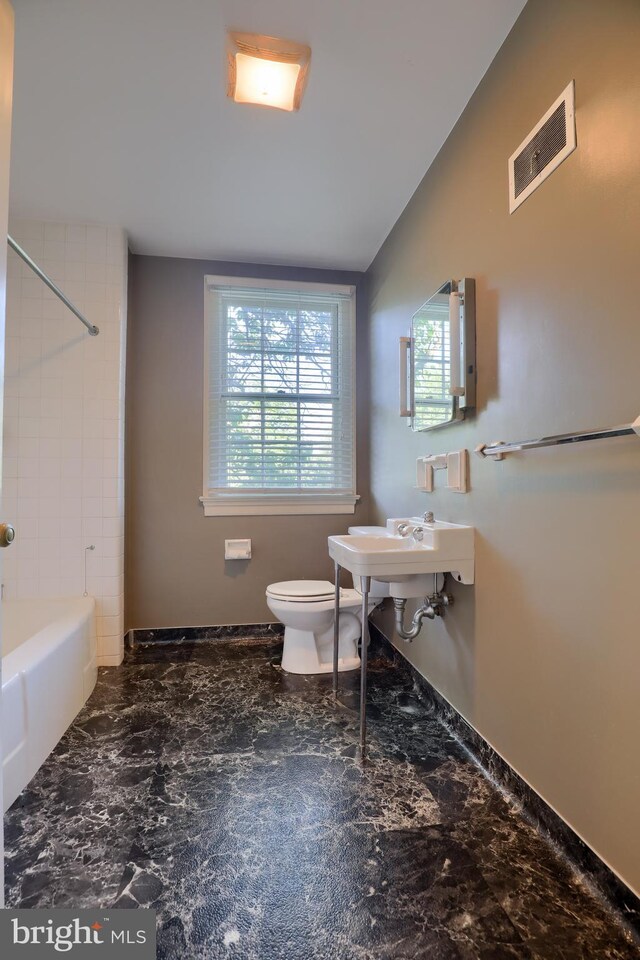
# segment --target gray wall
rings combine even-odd
[[[126,628],[262,622],[274,620],[263,597],[268,583],[295,578],[332,578],[332,565],[325,545],[328,534],[345,533],[349,524],[364,521],[368,508],[366,493],[367,421],[361,399],[358,404],[358,493],[363,497],[352,516],[230,517],[205,517],[198,499],[202,494],[204,274],[290,279],[357,285],[358,312],[357,347],[357,382],[359,399],[367,393],[366,299],[363,274],[178,259],[135,256],[130,257],[127,361],[126,462]],[[249,562],[224,562],[224,539],[251,537],[253,556]]]
[[[455,587],[456,604],[443,623],[428,623],[411,648],[399,643],[412,661],[526,779],[629,884],[640,890],[640,767],[638,763],[640,648],[637,596],[640,567],[640,442],[629,438],[527,453],[496,463],[472,457],[471,494],[421,494],[413,490],[416,457],[479,444],[626,422],[640,414],[640,322],[635,287],[640,251],[640,9],[637,0],[530,0],[441,152],[370,268],[371,460],[372,521],[431,508],[439,518],[476,525],[476,587]],[[397,415],[397,337],[406,332],[412,312],[447,278],[467,275],[477,278],[478,408],[475,419],[428,434],[412,434]],[[576,79],[578,149],[512,217],[508,215],[507,158],[572,78]],[[389,612],[379,620],[393,630]]]

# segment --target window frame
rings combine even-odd
[[[214,275],[204,275],[204,379],[203,402],[203,495],[199,498],[206,516],[290,515],[353,514],[359,497],[356,493],[356,290],[354,285],[346,285]],[[315,490],[308,493],[292,489],[290,493],[228,489],[223,492],[209,487],[210,444],[210,377],[214,304],[212,294],[216,287],[230,287],[256,289],[342,296],[350,297],[350,328],[348,332],[351,361],[348,376],[343,376],[343,382],[349,382],[351,389],[351,429],[352,433],[351,470],[353,486],[349,491],[329,492],[325,493]]]

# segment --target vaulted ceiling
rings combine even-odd
[[[15,216],[119,224],[128,230],[132,249],[139,253],[356,269],[366,269],[439,150],[524,5],[522,0],[107,0],[16,0],[16,47],[11,195],[11,209]],[[309,82],[299,114],[232,103],[226,96],[225,36],[229,28],[306,42],[313,48]]]

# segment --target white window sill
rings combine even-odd
[[[342,496],[303,495],[289,496],[264,494],[252,496],[233,495],[206,495],[199,498],[206,516],[295,515],[321,515],[354,514],[358,495]]]

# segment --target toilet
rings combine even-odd
[[[284,671],[295,674],[317,674],[333,671],[334,614],[334,586],[330,581],[296,580],[271,584],[266,589],[266,599],[270,610],[285,626],[282,665]],[[362,631],[362,597],[358,590],[341,588],[339,604],[340,613],[338,670],[345,671],[358,669],[360,665],[358,646]],[[364,535],[380,532],[378,527],[351,527],[348,532],[352,535]],[[368,613],[372,611],[382,598],[377,591],[369,598]]]

